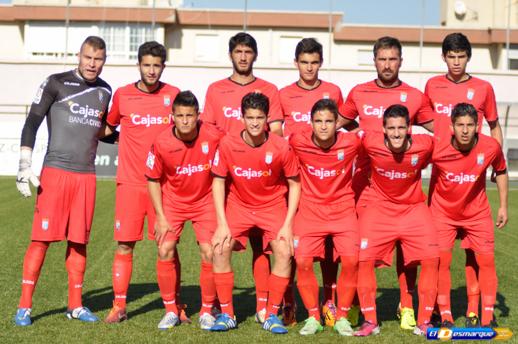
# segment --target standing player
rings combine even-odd
[[[421,183],[421,170],[428,165],[433,149],[433,138],[423,134],[409,135],[410,118],[407,107],[397,104],[388,107],[383,114],[383,133],[375,132],[366,132],[361,144],[370,159],[371,174],[371,186],[374,198],[359,218],[360,228],[360,244],[358,282],[358,292],[362,311],[366,321],[354,335],[359,336],[367,336],[379,333],[376,312],[376,287],[375,264],[380,262],[390,266],[391,260],[385,260],[398,240],[401,244],[405,265],[420,263],[421,271],[418,284],[419,306],[417,325],[414,329],[414,334],[425,335],[427,328],[431,327],[430,318],[436,298],[439,256],[436,231],[433,225],[431,215],[426,205]]]
[[[503,141],[501,128],[499,124],[495,96],[492,86],[488,82],[472,76],[465,71],[472,54],[471,45],[467,37],[461,33],[452,33],[445,37],[442,44],[442,57],[447,66],[447,74],[433,77],[426,83],[425,92],[433,104],[435,111],[434,127],[436,136],[443,136],[447,141],[451,136],[451,122],[450,117],[451,111],[456,104],[463,102],[470,103],[476,108],[478,115],[478,121],[477,125],[479,132],[482,128],[482,122],[484,118],[489,125],[491,136],[502,145]],[[478,268],[474,252],[470,249],[466,249],[466,268],[465,268],[468,299],[466,326],[477,326],[479,322],[478,315],[480,292],[478,278]],[[453,321],[451,314],[445,314],[445,321]],[[430,193],[433,194],[433,182]],[[439,290],[439,296],[443,295]]]
[[[215,82],[209,86],[206,94],[204,110],[202,116],[203,121],[214,124],[232,135],[239,135],[244,128],[242,120],[241,100],[247,93],[254,92],[261,93],[268,97],[270,104],[270,112],[268,118],[268,125],[271,132],[282,136],[282,114],[277,87],[270,83],[254,76],[253,71],[253,65],[258,55],[257,42],[250,34],[241,32],[230,38],[229,43],[229,57],[232,63],[233,69],[232,75],[228,78]],[[262,251],[261,231],[253,230],[250,236],[250,241],[253,252],[253,271],[256,289],[256,319],[259,323],[264,321],[266,310],[268,283],[268,277],[270,273],[270,265],[269,256]]]
[[[151,41],[141,45],[138,50],[138,67],[140,75],[140,80],[122,87],[115,92],[112,105],[107,120],[106,134],[113,132],[115,127],[120,126],[119,151],[119,162],[117,170],[117,180],[115,214],[114,237],[118,243],[113,262],[113,273],[112,277],[114,296],[113,307],[104,321],[108,323],[116,323],[127,319],[126,306],[127,293],[132,273],[133,259],[133,252],[136,242],[143,239],[143,231],[144,221],[147,216],[148,223],[148,233],[152,235],[155,218],[153,206],[148,197],[147,186],[145,175],[145,162],[152,143],[157,135],[172,124],[171,105],[179,91],[176,87],[161,82],[160,78],[165,67],[166,53],[165,47],[157,42]]]
[[[352,187],[352,174],[353,164],[360,147],[360,141],[354,133],[337,132],[338,109],[336,103],[329,99],[323,99],[316,102],[311,110],[311,123],[313,130],[291,135],[290,142],[301,165],[302,185],[301,199],[294,223],[295,240],[298,244],[295,249],[299,291],[309,316],[299,334],[310,335],[321,331],[319,304],[319,288],[313,269],[313,258],[324,259],[326,237],[330,236],[334,245],[335,258],[340,258],[342,265],[341,273],[338,282],[338,308],[334,328],[340,335],[353,336],[353,331],[347,318],[356,290],[358,259],[359,234]]]
[[[500,202],[496,220],[496,227],[502,229],[507,222],[507,207],[508,177],[506,171],[506,165],[502,150],[497,140],[479,133],[478,123],[480,123],[476,109],[472,104],[458,103],[451,112],[452,137],[441,137],[437,140],[433,155],[435,186],[430,201],[430,207],[438,234],[440,253],[439,291],[437,299],[443,321],[442,326],[453,327],[453,320],[451,312],[450,295],[451,286],[450,267],[455,239],[459,232],[462,240],[462,247],[474,251],[479,271],[480,288],[482,299],[482,327],[497,327],[493,317],[497,288],[497,279],[494,252],[494,225],[488,200],[485,191],[486,171],[491,165],[495,173]],[[467,323],[471,327],[475,324]]]
[[[297,82],[283,88],[279,91],[284,120],[284,128],[283,133],[286,138],[292,133],[299,133],[305,130],[311,130],[311,110],[314,104],[321,99],[331,99],[337,104],[343,104],[342,93],[337,85],[319,79],[319,73],[323,60],[323,52],[322,45],[313,38],[304,38],[296,45],[294,63],[299,72],[299,78]],[[326,249],[325,259],[320,261],[324,287],[324,294],[323,313],[328,326],[334,326],[336,308],[334,301],[334,293],[336,285],[336,277],[339,264],[334,262],[332,240],[327,239],[325,243]],[[290,314],[294,322],[294,301],[287,297],[283,308],[284,315],[283,320],[287,325],[290,321]],[[284,310],[293,309],[291,313]],[[293,293],[287,292],[290,297]]]
[[[286,140],[276,135],[268,133],[265,127],[269,110],[269,101],[265,95],[257,93],[249,93],[242,99],[243,121],[245,128],[240,135],[228,135],[222,139],[212,169],[214,175],[213,190],[218,226],[212,240],[214,250],[214,278],[221,307],[222,313],[216,320],[213,331],[225,331],[236,327],[232,301],[232,292],[234,280],[231,264],[232,249],[239,250],[245,249],[250,229],[256,227],[262,230],[263,250],[273,252],[275,262],[268,279],[267,316],[263,324],[264,329],[277,334],[285,334],[287,330],[277,317],[278,309],[290,278],[293,243],[292,226],[300,195],[300,187],[298,165],[294,154]],[[228,197],[226,197],[226,180],[230,184]]]
[[[199,322],[202,329],[209,330],[214,324],[214,318],[211,313],[216,294],[216,290],[212,274],[212,252],[211,239],[217,224],[211,190],[212,178],[210,170],[218,142],[224,133],[210,125],[198,121],[198,101],[190,91],[183,91],[178,94],[173,103],[174,128],[163,131],[158,135],[147,158],[147,173],[149,194],[156,213],[156,222],[154,230],[154,236],[158,246],[157,273],[159,289],[166,309],[166,314],[158,325],[158,329],[168,329],[178,324],[179,320],[176,304],[177,285],[176,281],[177,277],[175,259],[176,246],[186,221],[192,221],[201,256],[202,272],[200,276],[200,284],[202,299]]]
[[[377,79],[354,87],[350,92],[340,111],[345,125],[359,116],[359,127],[365,131],[382,132],[382,115],[389,105],[398,104],[404,105],[409,110],[410,123],[422,126],[429,131],[433,131],[433,112],[428,97],[418,90],[401,81],[398,74],[402,63],[402,48],[398,39],[391,37],[381,37],[376,42],[373,49],[374,61],[377,73]],[[411,330],[415,325],[415,320],[412,299],[417,272],[416,268],[403,269],[401,251],[398,244],[397,270],[400,287],[400,322],[401,328]],[[353,186],[357,203],[357,211],[360,218],[363,212],[372,199],[372,193],[369,189],[369,163],[367,157],[360,152],[353,178]]]
[[[68,274],[68,305],[66,314],[68,318],[89,322],[99,321],[97,317],[87,308],[82,306],[82,291],[84,274],[86,266],[86,248],[89,238],[95,204],[96,180],[94,163],[98,141],[97,135],[103,123],[111,96],[111,87],[99,77],[106,59],[106,44],[100,37],[88,36],[82,44],[78,56],[79,61],[77,69],[62,73],[51,75],[41,86],[33,102],[22,132],[20,162],[16,185],[24,197],[31,197],[30,182],[35,186],[39,186],[34,215],[31,241],[24,257],[21,297],[15,319],[16,326],[26,326],[32,324],[31,318],[32,298],[48,248],[51,242],[67,240],[66,267]],[[32,153],[38,128],[46,117],[49,133],[49,141],[41,175],[41,183],[31,169]]]

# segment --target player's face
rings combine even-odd
[[[298,56],[294,63],[297,68],[299,72],[299,77],[305,82],[313,82],[318,79],[318,73],[321,66],[320,55],[317,53],[303,53]]]
[[[178,133],[183,136],[190,136],[197,130],[197,126],[198,116],[199,116],[194,107],[190,106],[175,106],[173,110],[173,118],[176,129]]]
[[[247,75],[251,73],[256,57],[256,55],[253,50],[249,47],[244,45],[237,45],[231,53],[229,54],[231,59],[234,71],[240,74]]]
[[[398,76],[399,70],[401,66],[402,60],[399,50],[396,48],[388,48],[384,49],[382,48],[377,51],[377,55],[374,59],[375,66],[377,71],[378,79],[383,83],[389,84],[394,82],[398,80]]]
[[[478,129],[478,125],[471,116],[465,115],[466,116],[461,116],[457,118],[453,124],[453,131],[454,139],[457,143],[458,146],[463,147],[469,147],[473,145],[475,138],[476,133]]]
[[[444,61],[447,65],[448,70],[448,74],[454,77],[463,77],[466,72],[467,63],[469,62],[468,54],[464,51],[448,51],[447,54],[442,56]]]
[[[88,44],[83,44],[78,55],[79,64],[78,62],[78,72],[86,81],[91,82],[95,81],[102,71],[106,58],[106,54],[105,50],[95,48]]]
[[[249,136],[254,137],[259,137],[264,134],[266,126],[267,120],[267,116],[262,110],[256,109],[247,109],[243,115],[242,120],[245,126],[245,129],[249,135]]]
[[[146,86],[152,86],[156,85],[159,81],[165,66],[162,62],[161,58],[156,56],[148,55],[144,55],[141,60],[142,61],[138,64],[141,80]]]
[[[334,139],[336,134],[336,129],[337,121],[333,113],[326,109],[324,110],[318,111],[314,114],[311,122],[313,130],[314,137],[319,141],[323,142],[327,142]]]
[[[404,117],[396,117],[394,118],[388,118],[384,126],[384,131],[388,148],[392,151],[396,153],[402,152],[406,149],[408,141],[408,134],[409,128]]]

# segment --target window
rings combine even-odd
[[[518,44],[510,44],[509,55],[508,68],[511,70],[518,70]]]
[[[155,40],[155,36],[150,25],[134,24],[116,24],[108,23],[99,27],[99,35],[105,40],[107,45],[108,57],[112,60],[137,60],[138,48],[143,42]]]

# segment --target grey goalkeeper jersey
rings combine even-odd
[[[105,119],[111,95],[111,88],[106,82],[99,78],[93,83],[86,82],[76,71],[72,70],[67,72],[52,75],[42,83],[33,102],[23,130],[21,144],[26,146],[33,147],[37,129],[46,116],[49,133],[49,142],[43,165],[75,172],[90,173],[95,171],[95,160],[98,141],[97,135]]]

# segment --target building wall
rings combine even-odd
[[[464,0],[460,1],[456,0],[441,0],[441,24],[448,27],[479,28],[503,28],[507,27],[509,8],[508,4],[511,3],[510,12],[511,10],[510,26],[514,28],[518,27],[518,3],[514,0]],[[460,3],[464,4],[465,11],[465,15],[459,15],[455,10],[455,3]]]

